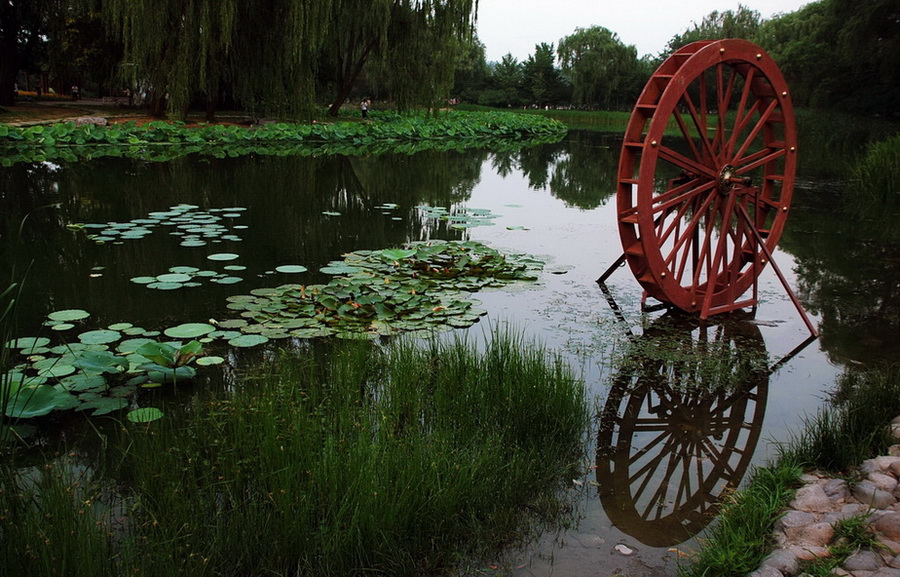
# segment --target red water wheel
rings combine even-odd
[[[755,44],[742,40],[697,41],[673,53],[649,79],[630,117],[620,156],[617,193],[618,225],[626,260],[648,296],[688,312],[699,312],[702,317],[756,304],[756,278],[770,259],[788,217],[796,169],[796,128],[789,90],[775,62]]]

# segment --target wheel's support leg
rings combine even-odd
[[[615,270],[623,265],[626,260],[626,256],[624,252],[597,280],[596,282],[601,285],[604,285],[606,280],[612,275]]]
[[[759,246],[763,251],[781,283],[802,319],[811,335],[818,338],[818,331],[812,323],[802,305],[774,260],[770,251],[766,245],[764,240],[752,222],[749,215],[744,207],[738,203],[738,211],[748,224],[751,231]]]

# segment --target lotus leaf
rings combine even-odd
[[[128,400],[123,398],[104,397],[91,399],[81,403],[75,410],[82,411],[91,410],[93,416],[98,416],[111,413],[122,409],[128,406]]]
[[[196,376],[196,371],[192,367],[186,366],[181,366],[176,368],[172,368],[157,366],[147,369],[147,375],[150,380],[165,383],[174,383],[186,380],[190,380]]]
[[[5,411],[6,417],[17,418],[32,418],[46,415],[55,410],[62,410],[72,408],[78,404],[78,399],[66,390],[47,385],[22,387],[9,398]]]
[[[263,344],[269,341],[268,337],[260,335],[246,334],[232,339],[228,340],[229,345],[237,347],[251,347]]]
[[[110,373],[114,374],[123,372],[127,365],[127,361],[122,357],[117,356],[109,351],[84,351],[71,363],[76,367],[81,369],[87,373],[98,373],[96,374]]]
[[[81,320],[90,316],[90,314],[86,311],[78,309],[68,309],[54,312],[48,315],[49,320],[70,322],[71,321]]]
[[[23,354],[29,354],[30,351],[40,347],[44,347],[50,343],[50,339],[45,337],[23,337],[8,341],[5,347],[16,349],[21,349]]]
[[[100,374],[96,374],[76,373],[60,380],[60,384],[67,390],[71,392],[102,392],[108,387],[105,378]]]
[[[191,275],[180,273],[168,273],[166,274],[158,275],[156,278],[158,282],[165,283],[183,283],[191,280]]]
[[[176,290],[185,286],[181,283],[177,282],[154,282],[146,285],[149,288],[160,290]]]
[[[60,323],[51,325],[52,330],[61,332],[64,331],[69,330],[75,327],[75,325],[70,323]]]
[[[103,329],[85,332],[79,335],[79,340],[83,343],[88,345],[95,344],[107,344],[117,341],[121,338],[121,334],[118,331]]]
[[[145,284],[145,285],[157,282],[157,277],[141,276],[138,277],[134,277],[129,280],[132,282],[138,284]]]
[[[148,407],[144,408],[141,408],[130,411],[126,415],[129,421],[136,423],[142,423],[151,422],[161,418],[165,415],[160,409],[152,407]]]
[[[283,265],[276,267],[275,271],[282,273],[300,273],[305,272],[309,269],[301,265]]]
[[[226,261],[233,260],[239,258],[239,255],[234,253],[216,253],[207,256],[207,259],[217,261]]]
[[[196,360],[196,364],[200,366],[208,366],[221,364],[225,362],[224,358],[220,356],[208,356],[204,357],[201,357]]]

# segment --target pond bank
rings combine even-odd
[[[773,537],[777,546],[750,577],[794,577],[801,574],[820,575],[810,571],[811,565],[820,566],[830,574],[857,577],[900,577],[900,509],[898,483],[900,475],[900,444],[889,448],[889,454],[864,461],[858,471],[863,480],[851,481],[824,473],[810,472],[801,477],[804,484],[776,524]],[[842,527],[854,524],[870,535],[867,543],[854,543],[852,538],[841,534]]]

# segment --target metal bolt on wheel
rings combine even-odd
[[[673,53],[650,78],[634,108],[624,138],[618,172],[617,210],[619,231],[627,262],[648,296],[688,312],[699,312],[703,317],[756,304],[756,280],[780,238],[789,210],[795,177],[797,137],[793,108],[785,81],[774,61],[757,46],[742,39],[694,42]],[[753,296],[744,296],[753,287]]]

